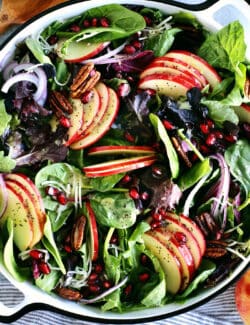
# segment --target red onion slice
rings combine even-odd
[[[7,191],[5,182],[2,174],[0,174],[0,220],[3,215],[6,209],[8,201],[8,193]]]
[[[18,64],[16,61],[12,61],[14,62],[11,62],[7,65],[3,71],[3,79],[6,81],[12,76],[14,69]]]
[[[21,73],[12,77],[6,81],[3,85],[1,89],[2,92],[7,93],[9,90],[15,83],[23,81],[27,81],[32,83],[36,85],[37,88],[39,84],[39,81],[35,74],[29,73]]]

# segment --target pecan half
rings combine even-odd
[[[216,259],[220,258],[226,255],[227,253],[227,249],[226,251],[227,244],[225,241],[217,240],[208,240],[207,243],[207,247],[204,256],[209,258]]]
[[[244,87],[244,93],[246,97],[250,100],[250,78],[247,77],[246,80]]]
[[[205,213],[202,213],[198,216],[195,217],[195,220],[198,225],[203,233],[205,237],[208,237],[210,235],[216,235],[218,231],[218,227],[211,215],[207,212],[203,212]]]
[[[96,71],[93,63],[89,63],[85,65],[81,67],[81,68],[74,79],[72,84],[70,88],[71,92],[71,97],[74,98],[80,98],[84,93],[92,90],[99,80],[101,76],[100,72]]]
[[[71,300],[74,301],[78,301],[82,298],[82,294],[78,291],[70,288],[63,287],[59,287],[55,289],[57,290],[56,291],[59,296],[65,299]]]
[[[67,98],[60,92],[56,91],[52,91],[49,98],[49,103],[51,108],[55,113],[55,115],[59,118],[65,115],[65,113],[70,114],[73,112],[73,108],[71,104]]]
[[[192,166],[192,164],[188,157],[186,153],[183,149],[181,145],[181,143],[178,137],[174,136],[172,136],[171,139],[174,146],[176,150],[178,155],[182,158],[185,163],[187,167],[191,168]]]
[[[77,251],[78,250],[81,248],[83,242],[85,230],[86,221],[86,217],[83,215],[79,217],[78,217],[74,225],[73,226],[71,233],[71,245],[72,249]]]

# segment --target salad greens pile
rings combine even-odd
[[[250,251],[250,153],[249,64],[245,58],[246,50],[243,28],[239,21],[234,21],[216,33],[206,31],[192,14],[180,12],[170,16],[156,9],[137,6],[124,6],[113,4],[90,9],[65,21],[55,21],[37,35],[32,35],[18,45],[11,61],[7,63],[0,74],[0,261],[12,276],[19,281],[28,280],[46,292],[85,304],[95,304],[105,311],[109,310],[121,312],[164,305],[176,301],[181,301],[221,281],[234,269],[241,259],[246,259]],[[99,82],[104,84],[110,97],[114,91],[114,118],[104,131],[93,143],[78,149],[66,143],[73,127],[80,131],[82,125],[59,101],[55,103],[51,98],[63,98],[83,109],[90,100],[86,92],[78,99],[71,98],[71,86],[81,68],[90,62],[101,75]],[[158,87],[139,88],[141,75],[148,68],[163,67],[166,53],[172,51],[185,51],[205,60],[219,81],[212,87],[208,83],[203,87],[189,87],[184,96],[173,96],[162,93]],[[20,240],[17,230],[22,234],[22,220],[17,216],[24,215],[27,208],[31,214],[25,221],[40,225],[36,232],[38,239],[32,247]],[[170,278],[177,290],[170,291]],[[106,121],[99,119],[98,131]],[[78,137],[76,143],[87,133],[86,129]],[[86,54],[90,46],[94,50]],[[20,182],[20,177],[24,177],[24,183]],[[171,260],[181,260],[176,264]]]

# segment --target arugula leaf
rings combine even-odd
[[[175,35],[182,30],[176,28],[172,28],[167,30],[166,30],[161,33],[152,36],[146,39],[144,48],[146,49],[144,50],[151,50],[153,51],[155,56],[158,57],[163,56],[171,47],[175,39]]]
[[[230,168],[230,171],[233,176],[240,182],[244,189],[246,197],[246,201],[250,196],[250,146],[249,142],[245,139],[240,139],[239,141],[228,148],[225,153],[225,159]]]
[[[246,45],[244,39],[244,30],[242,26],[239,21],[234,21],[226,26],[222,29],[216,33],[210,34],[200,48],[198,54],[211,64],[213,66],[222,69],[226,69],[230,71],[236,71],[239,63],[245,61]]]
[[[152,124],[159,139],[161,139],[164,144],[169,161],[169,162],[172,178],[176,178],[178,176],[179,172],[179,161],[178,156],[174,147],[163,124],[158,116],[152,113],[150,113],[149,117]]]
[[[0,137],[8,127],[12,117],[6,111],[5,102],[3,98],[1,101],[0,99]]]
[[[10,172],[15,168],[16,164],[15,160],[11,158],[8,156],[4,156],[4,152],[2,151],[0,151],[0,172]]]

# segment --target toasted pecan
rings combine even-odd
[[[58,91],[52,91],[49,98],[49,102],[50,106],[53,110],[58,118],[62,117],[65,113],[70,114],[73,112],[73,108],[71,104],[67,98],[60,92]]]
[[[56,290],[57,294],[63,298],[66,299],[74,301],[78,301],[82,298],[82,294],[78,291],[70,288],[64,287],[57,287]]]
[[[84,238],[85,228],[86,222],[86,218],[83,214],[82,216],[78,217],[76,221],[73,226],[71,233],[71,245],[72,249],[76,251],[80,249],[82,245]]]

